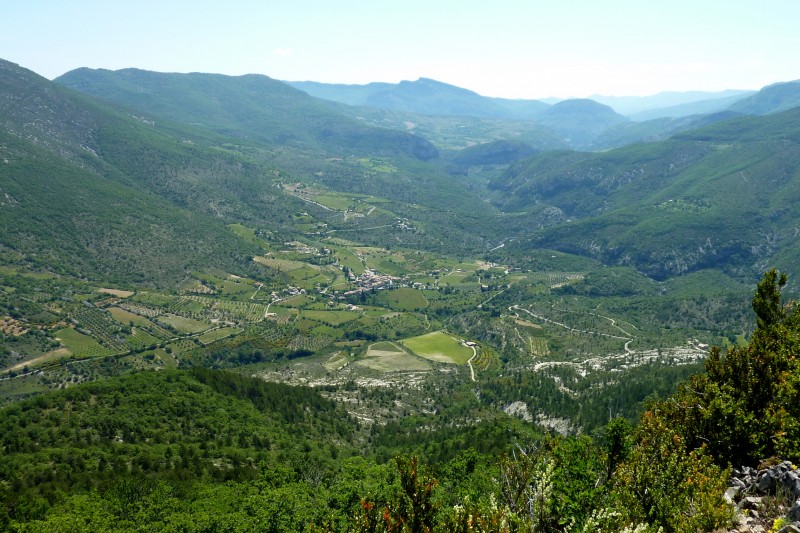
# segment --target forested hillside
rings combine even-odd
[[[793,226],[797,216],[798,161],[797,122],[800,114],[796,109],[767,117],[736,118],[681,134],[665,142],[634,145],[605,153],[591,154],[571,152],[548,153],[517,164],[489,186],[502,192],[499,202],[508,210],[556,208],[561,216],[553,225],[515,247],[543,246],[593,256],[607,263],[631,265],[659,279],[705,268],[719,268],[734,275],[754,273],[773,263],[792,270],[798,251],[793,243]]]

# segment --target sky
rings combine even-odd
[[[123,2],[115,0],[0,0],[3,24],[0,33],[0,56],[51,79],[78,67],[117,69],[132,67],[163,72],[209,72],[233,75],[256,73],[282,80],[358,84],[432,78],[489,96],[521,98],[652,95],[664,91],[757,89],[774,82],[800,79],[800,30],[800,1],[796,0],[492,0],[342,0],[226,1],[142,0]]]

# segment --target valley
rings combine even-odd
[[[687,101],[691,109],[714,109],[714,114],[665,116],[639,122],[587,98],[553,103],[491,99],[431,80],[362,87],[307,85],[339,102],[323,100],[269,77],[80,68],[51,81],[10,62],[0,61],[0,501],[0,530],[76,530],[62,521],[87,519],[88,529],[127,530],[146,523],[165,530],[249,530],[257,522],[272,531],[395,531],[388,521],[421,495],[443,530],[457,530],[465,507],[494,528],[504,520],[530,530],[534,521],[520,498],[553,479],[541,513],[552,532],[590,524],[607,505],[628,522],[666,524],[675,519],[634,514],[635,464],[664,470],[682,490],[674,512],[694,516],[694,493],[703,496],[701,516],[723,524],[728,507],[719,504],[726,452],[744,460],[765,450],[796,458],[794,417],[785,410],[753,415],[748,402],[723,395],[752,394],[765,404],[794,395],[792,372],[796,311],[780,302],[798,295],[800,146],[793,84],[725,97],[725,102]],[[759,447],[747,448],[719,427],[740,422]],[[696,421],[678,411],[685,403],[698,412]]]

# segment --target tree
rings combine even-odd
[[[786,312],[781,303],[781,289],[787,284],[788,278],[785,272],[778,274],[777,270],[773,268],[764,275],[762,279],[758,284],[752,303],[753,310],[755,311],[757,319],[757,328],[764,329],[774,326],[786,319]]]
[[[706,374],[695,376],[680,387],[679,392],[659,407],[669,422],[686,440],[687,446],[692,449],[705,445],[718,464],[755,465],[760,460],[776,454],[790,460],[800,460],[800,364],[796,356],[800,348],[800,313],[782,305],[780,290],[787,282],[785,274],[779,274],[773,269],[766,273],[756,289],[752,303],[758,322],[752,341],[745,347],[733,347],[724,352],[719,348],[712,349],[705,363]]]

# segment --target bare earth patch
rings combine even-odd
[[[515,319],[514,322],[518,325],[538,329],[542,329],[542,326],[538,325],[526,320],[520,319]]]
[[[1,318],[0,319],[0,331],[7,335],[15,336],[19,336],[23,335],[29,331],[29,328],[25,324],[10,316],[6,316]]]
[[[398,372],[421,371],[427,371],[431,369],[430,364],[418,357],[396,352],[389,352],[389,355],[377,356],[371,356],[358,361],[357,365],[382,372]]]

